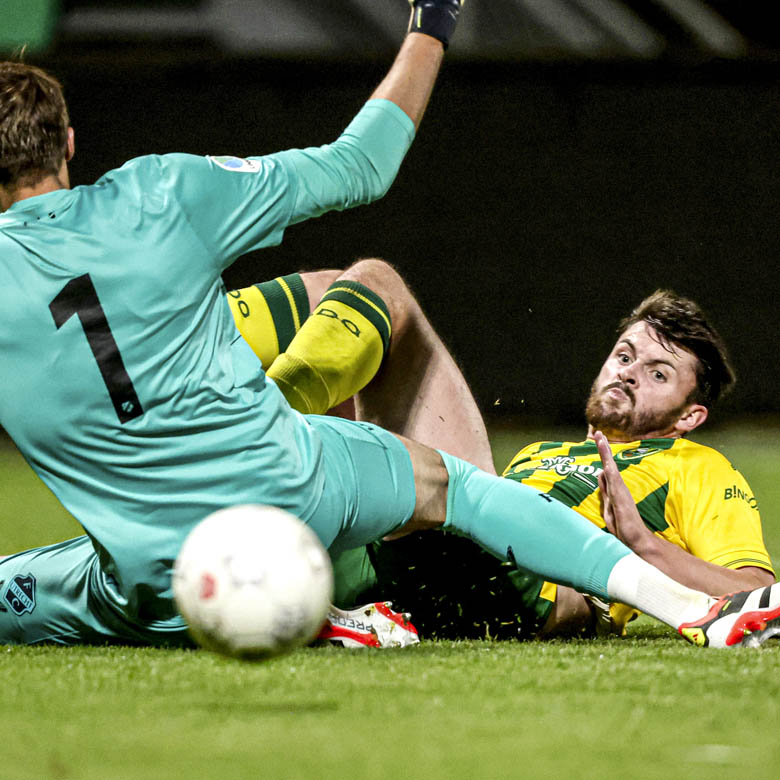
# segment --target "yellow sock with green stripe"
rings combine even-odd
[[[274,380],[292,407],[304,413],[323,413],[355,394],[373,378],[389,346],[391,327],[389,312],[383,300],[374,292],[360,283],[351,281],[336,281],[326,292],[312,314],[302,326],[285,351],[280,354],[266,372]]]
[[[267,370],[280,353],[285,351],[300,328],[309,315],[309,303],[305,286],[299,274],[292,274],[253,286],[229,292],[227,298],[230,309],[240,333],[263,363]]]

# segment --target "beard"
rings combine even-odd
[[[620,382],[614,382],[601,388],[597,386],[597,380],[593,385],[586,406],[586,420],[593,430],[600,430],[609,439],[636,440],[646,438],[648,434],[656,434],[660,435],[669,430],[680,417],[687,403],[672,409],[638,412],[635,407],[636,399],[631,387]],[[618,386],[626,395],[627,402],[618,403],[607,395],[608,391]]]

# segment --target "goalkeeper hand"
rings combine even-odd
[[[446,50],[454,32],[460,10],[465,0],[409,0],[412,9],[408,32],[423,33],[440,40]]]

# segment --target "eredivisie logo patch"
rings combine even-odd
[[[212,160],[215,164],[224,169],[229,171],[236,172],[257,173],[261,170],[261,166],[258,161],[232,156],[209,156],[208,159]]]
[[[35,607],[36,603],[36,579],[30,572],[26,575],[17,575],[12,578],[6,587],[3,596],[3,600],[11,609],[16,615],[20,616],[26,613],[31,613]]]

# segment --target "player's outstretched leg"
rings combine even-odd
[[[355,394],[355,418],[373,422],[388,430],[451,453],[495,474],[494,465],[485,426],[465,378],[400,275],[386,261],[365,258],[344,271],[305,272],[229,293],[228,300],[239,330],[267,366],[267,370],[295,410],[323,415]],[[285,339],[284,322],[289,320],[293,335]]]
[[[355,397],[356,419],[372,422],[386,429],[426,445],[449,452],[491,473],[496,473],[484,423],[474,398],[460,369],[432,326],[401,276],[386,262],[376,259],[365,259],[346,270],[342,278],[356,280],[372,289],[380,291],[392,317],[393,333],[386,358],[373,380]]]

